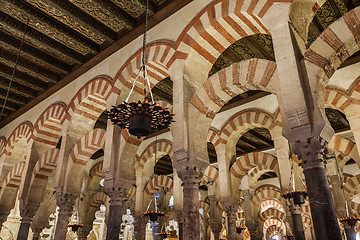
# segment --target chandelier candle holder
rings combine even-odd
[[[160,232],[158,235],[162,238],[160,239],[165,239],[172,234],[165,232]]]
[[[142,215],[147,216],[148,216],[150,220],[150,221],[154,222],[157,221],[158,217],[164,216],[165,215],[164,212],[158,211],[147,211]]]
[[[287,192],[283,194],[282,195],[283,198],[288,199],[288,200],[293,199],[294,203],[300,206],[305,203],[305,200],[307,196],[307,192],[306,191],[302,191],[296,190],[298,191]]]
[[[153,131],[160,130],[169,127],[173,119],[174,114],[171,114],[166,108],[162,108],[159,103],[155,103],[151,89],[150,81],[149,81],[145,62],[146,56],[146,37],[148,17],[148,0],[147,1],[146,6],[142,53],[142,66],[141,66],[126,100],[117,106],[112,106],[112,107],[108,114],[108,118],[112,121],[113,125],[118,125],[122,129],[129,128],[129,133],[135,136],[139,139],[150,134]],[[130,97],[141,74],[143,74],[143,81],[144,101],[135,101],[128,103]],[[148,87],[151,99],[150,103],[147,98],[147,87]]]
[[[360,219],[359,217],[343,217],[345,218],[340,218],[340,222],[344,224],[345,223],[346,223],[351,227],[353,228]]]
[[[293,234],[290,233],[285,235],[286,239],[288,239],[289,240],[294,238]]]
[[[241,234],[246,228],[245,226],[237,226],[236,229],[237,234]]]
[[[76,233],[77,232],[79,228],[84,226],[84,224],[74,223],[69,223],[71,224],[66,225],[71,228],[72,231]]]

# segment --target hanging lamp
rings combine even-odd
[[[288,239],[289,240],[294,238],[294,235],[291,233],[289,233],[285,235],[286,239]]]
[[[160,130],[169,127],[173,119],[174,114],[170,113],[167,108],[162,108],[159,103],[155,103],[151,89],[150,83],[148,76],[145,62],[146,56],[146,38],[148,18],[148,10],[149,0],[147,0],[146,5],[145,19],[143,40],[142,57],[142,66],[141,66],[126,100],[117,106],[112,106],[112,107],[108,114],[108,118],[111,119],[112,123],[117,125],[123,129],[127,128],[130,134],[134,135],[139,139],[144,136],[148,135],[153,131]],[[143,74],[143,81],[144,100],[135,101],[128,103],[130,97],[141,74]],[[151,99],[147,99],[147,87],[148,87]]]
[[[300,206],[305,203],[305,200],[307,196],[307,192],[304,190],[295,190],[295,181],[293,185],[292,183],[295,178],[294,175],[294,161],[292,158],[292,152],[290,144],[289,145],[289,158],[290,158],[292,162],[290,180],[289,185],[289,189],[293,189],[292,190],[282,194],[281,196],[284,198],[289,200],[292,199],[294,203],[295,204],[299,206]],[[305,188],[305,184],[303,182],[303,184]]]
[[[243,230],[247,229],[246,228],[245,226],[237,226],[236,229],[237,234],[241,234]]]
[[[78,212],[79,206],[79,198],[78,200],[78,205],[76,211],[76,221],[75,223],[71,223],[67,225],[67,226],[71,228],[71,232],[72,230],[75,234],[77,232],[79,228],[84,226],[84,224],[80,224],[79,221],[79,210]]]
[[[158,210],[156,198],[156,194],[154,194],[154,198],[152,199],[151,200],[148,206],[146,211],[145,211],[143,215],[149,217],[150,221],[154,222],[153,223],[157,221],[158,217],[166,215],[164,213],[164,212]],[[155,158],[155,162],[157,159],[157,135],[155,138]],[[151,204],[154,199],[154,210],[156,211],[150,211],[149,209]],[[154,168],[153,178],[155,181],[155,170]]]

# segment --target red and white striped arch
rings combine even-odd
[[[301,212],[304,214],[308,214],[306,215],[311,216],[311,212],[309,200],[307,199],[305,199],[305,203],[301,205]]]
[[[201,178],[206,179],[210,179],[214,181],[216,181],[218,179],[219,173],[218,169],[214,167],[209,165],[204,171],[203,173],[203,177]]]
[[[236,178],[242,179],[245,174],[250,170],[255,167],[263,167],[269,170],[270,171],[278,171],[277,168],[278,167],[277,160],[276,158],[269,154],[264,153],[260,152],[253,152],[242,156],[237,159],[235,163],[231,166],[230,171],[232,175]]]
[[[33,135],[36,142],[44,143],[50,147],[55,147],[57,144],[61,136],[61,132],[62,124],[65,119],[66,113],[66,105],[61,102],[56,102],[48,107],[40,116],[37,120],[34,125]]]
[[[316,86],[316,83],[320,81],[326,84],[335,71],[340,65],[343,62],[349,57],[360,49],[360,7],[357,7],[349,12],[333,23],[323,31],[319,37],[314,41],[310,47],[304,54],[305,61],[307,66],[310,81],[314,83],[313,85]]]
[[[18,140],[18,138],[22,138],[26,139],[26,142],[30,142],[32,134],[33,127],[31,123],[27,121],[18,125],[13,131],[7,140],[3,154],[8,155],[6,156],[11,156],[12,152],[14,149],[14,142],[15,144]]]
[[[173,179],[169,177],[164,175],[159,175],[161,176],[156,176],[150,180],[147,184],[145,188],[145,192],[149,195],[152,195],[156,193],[156,191],[157,191],[163,188],[167,188],[169,192],[170,191],[171,191],[173,187]]]
[[[170,76],[168,68],[172,63],[175,51],[174,43],[170,41],[157,41],[151,43],[147,45],[146,50],[147,52],[145,60],[149,79],[151,87],[153,87],[160,81]],[[121,68],[117,74],[115,78],[115,82],[114,87],[112,91],[118,94],[123,91],[127,94],[129,92],[142,64],[142,51],[140,48],[135,54],[131,56]],[[143,95],[142,85],[144,80],[142,76],[139,76],[138,82],[135,88],[133,91]]]
[[[342,153],[354,159],[355,162],[359,165],[360,165],[360,158],[356,145],[356,143],[352,141],[340,136],[334,135],[331,140],[328,144],[328,148]],[[345,162],[340,162],[342,163],[338,166],[342,169],[343,169]]]
[[[268,208],[268,209],[264,211],[259,214],[259,220],[264,222],[265,221],[269,218],[273,218],[278,219],[282,221],[285,221],[285,216],[284,212],[277,210],[279,209],[272,208]]]
[[[44,154],[43,154],[37,162],[34,168],[33,173],[34,178],[44,179],[48,179],[56,168],[57,164],[57,160],[59,153],[59,149],[55,148],[49,150]]]
[[[348,106],[349,107],[351,104],[351,97],[344,91],[338,88],[332,86],[328,86],[325,91],[325,107],[332,108],[340,111],[344,113]]]
[[[104,148],[106,131],[105,130],[96,128],[89,132],[84,135],[78,142],[74,147],[70,155],[71,162],[81,165],[86,165],[91,156],[97,151],[102,148]]]
[[[225,49],[238,40],[247,36],[259,33],[270,34],[262,18],[270,9],[274,1],[262,1],[252,0],[248,1],[228,0],[216,1],[206,6],[189,24],[181,34],[181,41],[177,50],[184,55],[188,55],[186,65],[193,65],[194,63],[203,62],[201,71],[203,72],[202,75],[206,75],[216,60]]]
[[[70,102],[68,108],[66,119],[70,120],[70,119],[74,114],[76,110],[79,115],[83,115],[93,120],[95,114],[96,115],[106,109],[106,104],[103,103],[109,98],[111,92],[111,87],[112,89],[111,83],[112,79],[107,76],[97,76],[84,85],[77,93]],[[81,107],[78,105],[88,99]],[[99,107],[103,110],[100,112]]]
[[[245,218],[245,214],[243,210],[240,206],[238,206],[237,215],[237,220],[240,220]]]
[[[103,161],[101,161],[97,162],[91,169],[90,168],[89,175],[91,179],[95,177],[103,178],[104,177],[103,170]]]
[[[21,183],[22,175],[23,177],[25,167],[25,163],[24,163],[20,162],[22,163],[17,163],[13,168],[8,174],[5,179],[2,186],[3,189],[8,188],[13,188],[18,189]]]
[[[357,191],[356,191],[360,186],[360,174],[359,174],[355,176],[354,176],[347,180],[343,187],[344,191],[348,194],[351,196],[349,197],[354,197],[355,194],[356,196]]]
[[[1,137],[0,138],[0,156],[2,156],[3,152],[4,151],[5,151],[6,142],[6,138],[3,136]]]
[[[266,232],[264,232],[266,237],[266,239],[270,239],[271,238],[277,233],[278,233],[282,236],[284,236],[286,234],[283,230],[283,228],[277,225],[273,225],[269,226],[266,230]]]
[[[277,200],[273,199],[270,199],[266,200],[262,202],[261,201],[260,208],[260,212],[267,211],[265,210],[270,209],[274,208],[280,211],[284,212],[284,210],[283,205]]]
[[[99,208],[103,203],[105,206],[110,199],[104,192],[98,192],[94,194],[91,198],[90,203],[90,207]]]
[[[263,233],[266,233],[267,235],[267,236],[273,232],[273,231],[277,231],[281,233],[286,234],[286,227],[283,221],[276,219],[270,218],[265,221],[263,225]],[[276,226],[275,230],[271,229],[268,229],[272,226]],[[269,230],[269,232],[267,231]]]
[[[351,205],[350,203],[352,211],[355,216],[360,217],[360,203],[359,203],[352,201],[351,200]]]
[[[134,186],[131,186],[126,196],[126,199],[132,198],[135,199],[136,195],[136,186],[132,185]]]
[[[265,173],[270,172],[275,172],[279,177],[279,171],[277,167],[276,166],[274,170],[271,170],[267,167],[269,166],[258,166],[251,169],[249,176],[251,181],[253,185],[256,185],[258,179]]]
[[[281,191],[278,187],[270,185],[264,185],[257,189],[256,190],[252,200],[251,200],[254,206],[260,206],[261,202],[268,200],[275,199],[279,201],[281,200]]]
[[[142,153],[140,156],[140,159],[137,166],[143,169],[147,161],[155,156],[155,149],[156,151],[157,159],[154,161],[157,161],[161,158],[166,155],[169,155],[172,160],[173,158],[172,144],[171,141],[165,139],[161,139],[151,143]]]
[[[259,127],[260,128],[265,128],[271,131],[276,124],[272,115],[262,110],[258,109],[247,109],[249,110],[242,111],[238,113],[234,116],[230,118],[220,131],[220,137],[218,141],[214,144],[215,148],[220,143],[226,144],[231,135],[232,135],[235,131],[237,135],[242,135],[247,131],[251,129]]]
[[[258,59],[250,59],[241,61],[221,70],[206,80],[200,88],[196,92],[191,101],[191,104],[195,106],[201,113],[212,119],[214,118],[216,114],[229,100],[242,93],[249,90],[261,90],[274,93],[278,92],[279,84],[278,75],[276,69],[276,63],[268,60]]]

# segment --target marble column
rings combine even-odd
[[[183,240],[183,210],[176,210],[176,220],[178,224],[178,240]]]
[[[199,199],[198,190],[200,177],[202,176],[202,171],[195,167],[186,166],[188,167],[182,167],[177,170],[179,176],[182,180],[183,184],[183,214],[184,220],[183,229],[184,239],[200,239],[200,227],[199,204]]]
[[[227,239],[230,240],[235,240],[237,239],[236,224],[236,218],[238,210],[239,203],[234,201],[223,201],[222,204],[227,214],[228,229],[227,234]]]
[[[255,220],[254,220],[252,212],[251,201],[252,198],[254,193],[253,192],[251,189],[246,189],[241,192],[243,192],[244,202],[244,210],[246,226],[250,232],[251,239],[257,239],[256,232]]]
[[[318,137],[314,137],[296,143],[295,147],[299,156],[302,161],[303,172],[305,176],[310,205],[315,233],[317,240],[326,240],[330,239],[335,240],[342,240],[341,235],[330,190],[324,163],[324,156],[326,152],[326,142]]]
[[[59,209],[58,212],[58,216],[56,224],[56,228],[55,233],[54,240],[62,240],[66,239],[66,236],[68,228],[67,226],[69,222],[69,218],[70,218],[73,212],[73,206],[76,200],[77,196],[72,194],[68,194],[60,192],[57,192],[55,198],[56,198],[56,202]]]
[[[21,222],[20,227],[18,233],[17,239],[20,240],[26,239],[28,238],[29,230],[31,223],[32,219],[34,216],[39,207],[40,204],[36,203],[30,203],[26,204],[22,203],[22,200],[20,200],[20,208]]]
[[[39,240],[40,236],[41,233],[43,229],[39,228],[32,228],[33,236],[33,240]]]
[[[306,239],[305,236],[303,224],[301,214],[301,208],[293,203],[291,203],[290,208],[293,225],[293,232],[295,239],[296,240],[304,240]]]
[[[122,200],[124,196],[124,190],[120,188],[111,188],[106,190],[107,194],[110,198],[109,217],[107,227],[107,229],[106,240],[111,240],[118,239],[119,237],[120,232],[121,218]]]

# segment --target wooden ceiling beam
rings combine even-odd
[[[144,24],[140,24],[132,30],[123,35],[121,38],[102,51],[97,55],[80,66],[67,75],[57,83],[42,93],[34,99],[30,101],[25,105],[5,119],[0,122],[0,128],[1,128],[21,115],[56,92],[77,78],[91,69],[105,59],[117,51],[130,43],[137,38],[143,34]],[[149,30],[153,27],[179,10],[194,0],[173,0],[168,4],[149,18],[148,28]],[[165,129],[162,133],[170,130],[169,129]],[[25,50],[27,44],[24,44],[24,50]],[[53,60],[56,56],[52,56]],[[34,45],[33,48],[37,48]]]
[[[22,104],[26,103],[28,100],[28,98],[32,98],[36,97],[37,93],[37,91],[35,90],[18,83],[18,82],[13,81],[11,86],[10,88],[10,92],[12,95],[15,94],[17,98],[23,98],[24,100],[24,102]],[[9,79],[1,77],[0,78],[0,88],[5,90],[7,91],[9,84]]]
[[[71,67],[53,58],[45,53],[41,52],[36,49],[24,44],[22,50],[20,57],[20,62],[24,60],[31,62],[41,68],[51,72],[54,74],[64,75],[70,73]],[[15,39],[12,39],[8,36],[7,36],[0,32],[0,51],[2,51],[16,55],[18,54],[18,50],[21,42]]]
[[[256,131],[254,129],[250,129],[252,130],[248,131],[248,135],[249,134],[253,136],[258,139],[258,140],[266,145],[271,146],[273,146],[273,141],[260,134]]]
[[[25,37],[24,43],[33,47],[41,51],[45,52],[49,55],[71,66],[79,65],[83,63],[84,57],[67,48],[63,48],[65,46],[53,40],[48,38],[42,34],[29,28]],[[25,24],[24,24],[17,20],[9,17],[2,12],[0,12],[0,20],[3,24],[0,24],[0,31],[6,34],[10,34],[15,40],[21,41],[24,35]]]
[[[16,70],[14,77],[14,81],[26,87],[29,87],[33,89],[38,91],[42,91],[46,89],[47,87],[47,83],[43,82],[40,80],[36,78],[30,76],[24,73],[17,71]],[[0,77],[7,78],[5,79],[11,80],[12,76],[12,73],[13,69],[4,65],[0,63],[0,70],[1,68],[2,72],[0,72]]]

